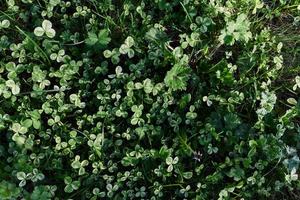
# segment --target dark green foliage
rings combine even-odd
[[[91,199],[195,199],[199,200],[260,199],[298,199],[300,195],[299,169],[300,127],[299,121],[300,108],[299,97],[300,85],[299,44],[300,8],[298,0],[276,0],[272,1],[252,0],[140,0],[113,1],[109,0],[0,0],[0,200]]]

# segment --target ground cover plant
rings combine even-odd
[[[96,0],[0,0],[0,200],[24,199],[29,200],[68,199],[149,199],[153,200],[166,199],[228,200],[235,199],[300,199],[299,167],[300,129],[299,119],[300,107],[299,95],[300,87],[300,0]]]

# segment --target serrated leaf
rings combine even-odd
[[[100,31],[98,35],[99,43],[104,46],[106,46],[111,40],[111,38],[109,36],[109,31],[107,29],[104,29],[100,30]]]
[[[190,76],[190,68],[177,64],[173,66],[173,68],[169,71],[168,71],[164,81],[167,86],[174,91],[179,90],[185,90],[187,86],[187,82]]]
[[[91,46],[96,44],[98,41],[98,37],[95,33],[91,32],[88,33],[88,38],[85,40],[86,44]]]

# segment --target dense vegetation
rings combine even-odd
[[[300,139],[300,99],[300,4],[298,0],[113,0],[0,0],[0,200],[24,199],[33,200],[64,199],[195,199],[199,200],[256,199],[300,199],[300,182],[298,178]]]

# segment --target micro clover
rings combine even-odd
[[[76,180],[78,181],[73,181],[71,177],[68,176],[64,178],[64,181],[66,185],[64,189],[65,192],[67,193],[71,193],[75,190],[77,190],[80,186],[80,181]]]
[[[128,36],[125,41],[125,43],[120,46],[119,51],[122,54],[127,54],[129,58],[133,58],[134,56],[134,50],[130,47],[134,46],[135,42],[133,38],[130,36]]]
[[[176,157],[174,159],[171,157],[167,157],[166,160],[166,164],[168,165],[167,172],[172,172],[174,167],[172,166],[175,165],[178,163],[179,159],[180,158]]]
[[[20,180],[19,187],[22,187],[26,185],[26,179],[28,179],[28,174],[27,176],[25,172],[17,172],[17,174],[16,175],[18,180]]]
[[[6,86],[10,88],[12,92],[13,95],[16,95],[20,93],[20,86],[12,80],[10,79],[6,81]]]
[[[44,35],[45,34],[48,36],[46,37],[52,38],[54,37],[56,33],[54,29],[52,27],[52,23],[48,20],[44,20],[42,24],[42,27],[36,27],[34,31],[34,34],[39,37]]]

